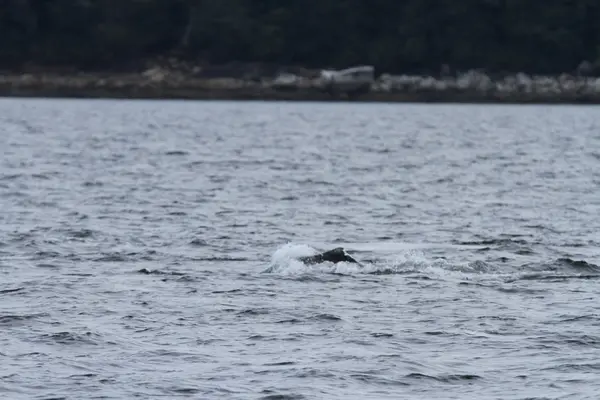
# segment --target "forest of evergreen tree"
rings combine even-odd
[[[600,62],[600,1],[595,0],[190,0],[4,0],[0,12],[0,68],[14,70],[29,65],[95,70],[121,68],[155,57],[164,56],[215,64],[254,62],[312,67],[342,68],[366,63],[388,73],[436,73],[444,63],[453,69],[483,68],[491,72],[523,72],[547,74],[573,71],[584,60],[594,63]]]

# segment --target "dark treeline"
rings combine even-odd
[[[186,60],[217,64],[236,62],[257,62],[281,65],[339,68],[368,63],[385,72],[437,72],[444,63],[455,69],[484,68],[490,71],[548,73],[571,72],[584,60],[594,63],[600,59],[600,0],[2,0],[0,11],[0,69],[16,69],[31,66],[91,69],[120,68],[160,56],[173,56]]]

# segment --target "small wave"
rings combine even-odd
[[[142,269],[135,271],[138,273],[148,275],[160,275],[181,276],[185,276],[186,274],[184,273],[172,271],[151,270],[149,270],[146,268],[142,268]]]
[[[497,286],[499,287],[494,287],[494,289],[500,292],[507,293],[513,293],[534,294],[543,293],[548,291],[548,289],[536,289],[520,287],[509,287]]]
[[[113,254],[111,255],[107,255],[99,257],[93,259],[93,261],[98,262],[123,262],[127,261],[127,258],[122,255],[117,254]]]
[[[13,324],[19,322],[23,322],[41,317],[44,317],[49,315],[45,313],[41,313],[39,314],[31,314],[15,315],[17,314],[9,315],[0,315],[0,325],[8,325]]]
[[[532,250],[534,249],[528,248],[520,248],[522,249],[515,250],[514,253],[518,255],[534,255],[535,253],[536,252]]]
[[[481,376],[473,374],[451,374],[436,376],[418,373],[412,373],[407,375],[406,374],[406,378],[415,379],[426,379],[433,380],[441,382],[448,383],[455,381],[469,381],[483,378]]]
[[[371,336],[377,338],[389,338],[394,337],[394,335],[390,333],[386,333],[374,332],[376,333],[371,333]]]
[[[269,366],[285,366],[294,365],[297,363],[293,361],[281,361],[283,362],[280,362],[266,363],[262,365]]]
[[[585,371],[594,372],[600,369],[600,363],[588,363],[584,364],[562,364],[544,368],[541,370],[552,370],[561,372],[565,373],[576,371]]]
[[[19,232],[13,233],[9,235],[10,238],[10,242],[15,243],[25,242],[29,242],[33,240],[34,236],[33,230],[29,232]]]
[[[189,244],[193,246],[202,247],[208,246],[209,245],[207,241],[200,239],[193,239]]]
[[[306,399],[306,397],[302,395],[296,394],[279,394],[273,393],[275,394],[268,394],[264,396],[259,398],[261,400],[302,400]],[[271,392],[266,390],[262,392],[264,393],[267,392]]]
[[[242,292],[242,289],[233,289],[229,290],[223,290],[213,291],[210,293],[215,294],[221,294],[234,293],[238,293]]]
[[[148,250],[143,252],[132,252],[122,253],[118,252],[112,253],[106,253],[99,257],[93,258],[92,261],[97,262],[121,262],[134,261],[141,260],[150,261],[154,260],[157,253],[155,250]]]
[[[249,309],[243,310],[237,313],[239,315],[264,315],[269,314],[269,311],[268,310],[263,308],[264,309]]]
[[[0,294],[6,294],[20,292],[24,290],[26,288],[22,287],[20,287],[18,288],[6,289],[0,290]]]
[[[576,270],[580,270],[592,272],[600,272],[600,266],[596,265],[583,260],[574,260],[570,258],[561,258],[556,261],[557,266],[561,266],[575,269]]]
[[[169,390],[175,393],[186,395],[192,394],[196,394],[201,393],[201,389],[193,388],[173,388]]]
[[[539,230],[546,231],[556,234],[558,234],[562,233],[562,232],[552,227],[541,224],[533,224],[529,225],[525,225],[522,227],[526,228]]]
[[[70,230],[66,231],[66,234],[71,237],[80,239],[93,237],[95,232],[89,229],[72,229],[74,230]]]
[[[16,356],[18,358],[30,358],[28,357],[35,358],[43,358],[48,357],[48,354],[47,353],[37,352],[32,352],[28,353],[21,353]]]
[[[549,322],[553,324],[566,323],[571,323],[575,321],[584,321],[586,320],[597,321],[599,315],[595,314],[590,314],[592,315],[571,316],[563,315],[559,316],[560,320],[555,322]]]
[[[100,187],[104,186],[104,183],[99,181],[86,181],[82,183],[82,186],[87,187]]]
[[[60,258],[62,256],[60,253],[53,251],[38,251],[34,254],[36,259],[56,258]]]
[[[328,370],[323,370],[312,368],[305,368],[295,374],[294,376],[300,378],[320,378],[318,377],[327,378],[334,378],[335,376],[334,374],[327,369]]]
[[[299,179],[298,184],[302,185],[313,186],[334,186],[336,183],[323,180],[314,180],[309,178],[307,179],[300,180]]]
[[[374,383],[382,385],[390,385],[405,386],[409,386],[409,384],[400,380],[386,377],[379,375],[381,374],[363,373],[355,373],[350,375],[351,378],[358,380],[362,382],[370,383]]]
[[[289,318],[291,319],[286,319],[277,321],[276,323],[281,324],[287,324],[285,323],[293,324],[302,323],[303,321],[303,320],[295,318]]]
[[[565,343],[572,345],[588,347],[592,347],[597,348],[600,343],[600,337],[588,335],[583,335],[579,337],[575,337],[568,339],[565,340]]]
[[[23,176],[22,174],[6,174],[4,175],[0,175],[0,181],[8,181],[17,179]]]
[[[202,345],[206,346],[207,345],[211,345],[218,342],[222,341],[222,339],[199,339],[195,341],[198,345]]]
[[[174,212],[169,212],[168,215],[173,216],[186,216],[187,214],[186,212],[180,211],[172,211]]]
[[[267,336],[259,335],[253,335],[247,338],[249,340],[271,340],[266,337]]]
[[[249,261],[249,259],[248,258],[240,257],[193,257],[190,259],[194,261],[223,262],[238,262]]]
[[[295,276],[285,277],[285,278],[299,282],[308,282],[325,283],[327,284],[332,283],[336,283],[340,281],[340,278],[336,276],[329,276],[321,275],[323,276],[309,275],[293,275]]]
[[[84,334],[78,334],[64,331],[51,334],[42,335],[42,339],[45,341],[49,341],[61,344],[71,345],[72,344],[88,344],[97,345],[98,341],[99,335],[91,332],[87,332]]]
[[[557,282],[571,280],[587,280],[600,279],[600,274],[561,274],[554,271],[547,271],[549,272],[544,272],[526,273],[511,277],[506,279],[505,282],[509,283],[522,280],[527,281],[544,281]]]
[[[68,398],[66,397],[62,397],[63,396],[59,397],[45,397],[41,399],[43,400],[68,400]]]
[[[49,180],[52,178],[48,175],[56,175],[56,173],[45,174],[41,173],[33,173],[35,174],[31,174],[31,177],[35,179],[45,180]]]
[[[546,345],[555,345],[561,343],[565,343],[571,346],[577,347],[581,346],[582,347],[597,348],[600,344],[600,337],[596,336],[583,334],[584,335],[573,335],[559,334],[552,337],[536,337],[538,343]]]
[[[85,374],[77,374],[69,376],[69,379],[74,379],[89,378],[93,378],[97,376],[97,374],[92,373],[89,373]]]
[[[526,240],[522,239],[508,238],[494,238],[490,239],[486,239],[470,241],[454,241],[454,244],[460,245],[477,246],[489,246],[493,245],[500,246],[517,244],[522,245],[529,244]]]
[[[314,320],[329,321],[340,321],[343,319],[333,314],[318,314],[310,318]]]
[[[439,336],[450,337],[459,336],[457,335],[459,334],[450,332],[442,331],[426,331],[422,333],[430,336]]]

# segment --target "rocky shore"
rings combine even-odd
[[[315,72],[295,75],[296,79],[282,84],[276,76],[266,77],[206,77],[199,71],[184,72],[157,67],[153,67],[137,73],[24,73],[0,73],[0,97],[110,98],[149,99],[243,100],[332,101],[391,102],[495,103],[582,104],[600,104],[600,78],[567,75],[555,76],[530,76],[524,73],[492,79],[483,72],[469,71],[458,76],[444,77],[397,75],[384,74],[375,79],[368,91],[354,94],[332,94],[324,91]]]

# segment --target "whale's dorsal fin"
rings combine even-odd
[[[346,252],[344,248],[338,247],[331,250],[311,256],[299,258],[301,259],[299,260],[309,265],[312,264],[316,264],[328,261],[334,263],[342,262],[346,262],[360,264]]]

